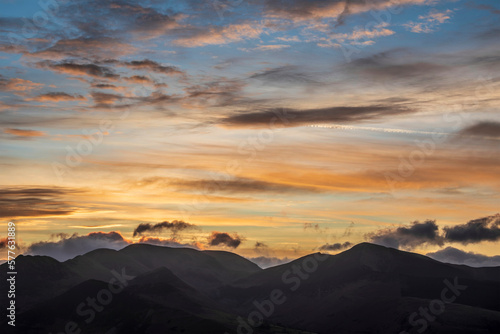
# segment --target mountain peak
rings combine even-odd
[[[389,249],[389,247],[387,247],[371,243],[367,242],[364,242],[357,244],[347,251],[360,251],[360,250],[364,251],[369,250],[376,251],[380,251]]]

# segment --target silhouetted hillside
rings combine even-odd
[[[417,333],[421,332],[434,333],[500,333],[500,267],[478,268],[441,263],[424,256],[375,245],[363,243],[335,256],[314,253],[286,264],[262,270],[251,262],[233,253],[162,247],[147,245],[132,245],[119,251],[100,249],[61,263],[48,257],[36,256],[19,256],[17,263],[19,282],[18,286],[20,307],[15,330],[20,333],[61,332],[67,326],[82,329],[84,333],[330,333]]]

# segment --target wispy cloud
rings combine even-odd
[[[4,133],[19,137],[31,138],[34,137],[41,137],[46,136],[46,133],[41,131],[24,129],[23,129],[8,128],[4,130]]]
[[[442,24],[451,19],[452,10],[447,10],[442,12],[436,11],[430,11],[427,15],[423,15],[419,16],[419,22],[415,22],[411,21],[402,25],[412,32],[417,33],[430,33],[436,31],[437,27]]]

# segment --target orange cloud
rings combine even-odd
[[[217,45],[240,41],[246,39],[254,39],[259,37],[263,33],[263,28],[260,24],[252,23],[244,23],[240,24],[234,24],[223,27],[212,27],[207,29],[199,30],[191,36],[180,38],[173,42],[177,45],[187,47],[195,47],[209,45]]]
[[[3,79],[0,76],[0,90],[6,91],[15,92],[21,95],[32,90],[39,89],[45,85],[33,82],[32,81],[19,78]]]
[[[48,93],[40,95],[33,99],[33,100],[41,102],[52,102],[71,101],[84,101],[87,99],[83,96],[77,94],[73,95],[62,92],[50,92],[52,93]]]
[[[15,136],[24,137],[41,137],[46,135],[46,133],[40,131],[32,130],[26,130],[20,129],[8,128],[4,130],[4,133],[10,134]]]

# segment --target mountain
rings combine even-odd
[[[456,278],[459,284],[468,286],[456,299],[456,303],[440,316],[440,321],[428,322],[429,327],[443,326],[457,333],[470,333],[471,328],[463,331],[453,329],[455,317],[467,319],[468,326],[481,331],[489,330],[489,325],[500,330],[500,268],[473,268],[442,263],[424,256],[366,243],[363,243],[335,256],[312,254],[289,263],[252,274],[221,289],[221,298],[240,313],[248,314],[255,309],[254,301],[268,300],[271,292],[276,289],[282,291],[287,301],[282,305],[276,305],[272,317],[274,321],[298,328],[302,328],[321,333],[384,333],[405,330],[412,331],[407,317],[422,306],[427,307],[432,300],[441,298],[441,293],[447,286],[445,280],[454,283]]]
[[[316,253],[279,266],[263,270],[244,258],[230,252],[206,251],[145,245],[131,245],[119,251],[100,249],[61,263],[48,257],[34,256],[18,256],[19,301],[26,301],[25,307],[19,309],[16,331],[20,333],[64,332],[67,325],[70,330],[81,329],[83,333],[298,333],[500,333],[500,267],[478,268],[442,263],[421,255],[370,244],[363,243],[335,256]]]

